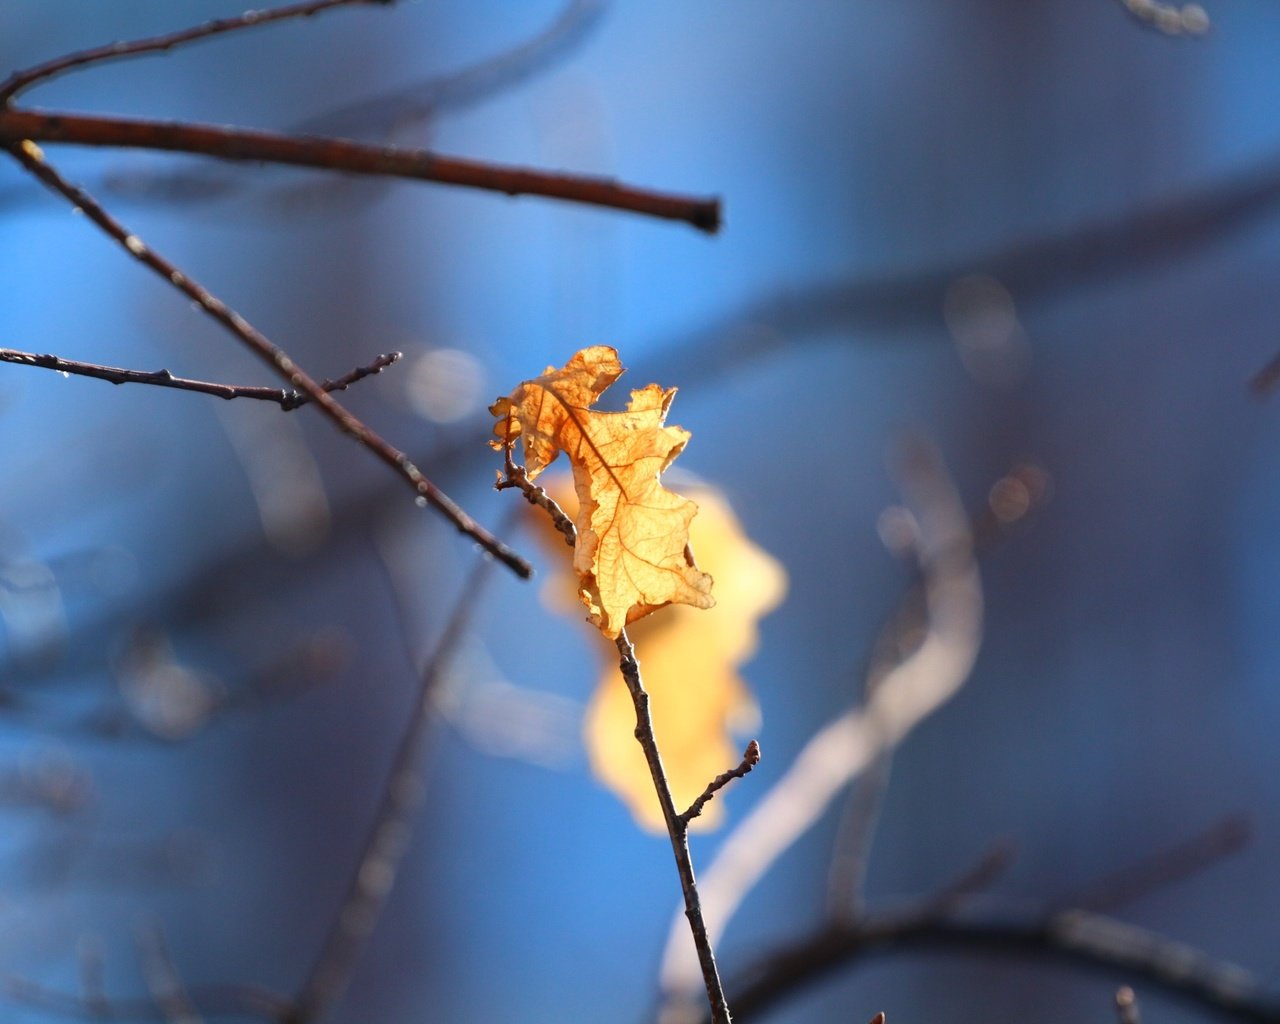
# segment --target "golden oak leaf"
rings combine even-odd
[[[729,503],[711,487],[682,487],[696,497],[700,511],[691,528],[690,539],[700,563],[716,576],[717,606],[705,612],[677,605],[628,629],[640,658],[645,686],[651,696],[651,717],[678,810],[688,806],[715,776],[738,763],[742,751],[733,738],[758,726],[758,709],[738,668],[753,655],[758,643],[757,621],[783,599],[788,581],[780,563],[747,538]],[[584,722],[584,739],[594,774],[623,800],[641,825],[658,833],[666,828],[642,751],[633,738],[634,707],[618,668],[616,652],[611,644],[602,646],[602,672]],[[566,570],[562,578],[549,580],[546,598],[561,609],[575,606],[567,599],[575,580]],[[715,828],[723,816],[723,802],[718,796],[690,824],[695,829]],[[568,511],[573,511],[574,494],[564,479],[545,485],[550,495]],[[548,528],[543,537],[554,550],[563,550],[563,538]]]
[[[623,371],[616,350],[604,345],[580,350],[561,370],[549,366],[542,376],[521,383],[508,397],[499,398],[489,409],[496,417],[494,448],[508,447],[523,437],[526,474],[532,481],[563,451],[571,463],[578,507],[574,520],[578,533],[574,554],[579,596],[593,622],[607,637],[616,638],[624,626],[670,603],[709,609],[716,602],[711,594],[712,577],[696,567],[688,550],[688,530],[698,510],[693,502],[662,487],[660,476],[685,447],[691,435],[681,428],[664,424],[675,390],[652,384],[632,392],[626,411],[613,413],[590,408]]]

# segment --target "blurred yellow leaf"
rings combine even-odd
[[[712,577],[696,568],[688,548],[688,531],[699,508],[691,501],[662,487],[659,477],[684,448],[691,435],[680,427],[665,426],[665,418],[676,391],[653,384],[633,392],[625,412],[607,413],[589,408],[623,372],[616,350],[606,345],[582,349],[560,371],[550,366],[541,377],[523,382],[507,397],[500,398],[489,408],[496,418],[494,448],[508,448],[523,436],[526,474],[532,481],[563,451],[571,461],[578,508],[574,518],[578,533],[574,556],[579,598],[588,607],[590,620],[609,638],[616,638],[624,626],[665,605],[682,604],[705,609],[716,604],[711,594]]]
[[[737,669],[754,654],[758,641],[757,620],[780,603],[786,591],[786,573],[779,562],[748,539],[728,502],[712,488],[686,488],[697,500],[700,510],[691,527],[691,543],[700,561],[716,578],[717,604],[707,612],[677,605],[630,628],[651,700],[651,717],[678,810],[688,806],[715,776],[738,763],[742,750],[732,736],[756,729],[759,720],[756,705]],[[634,740],[634,708],[618,668],[615,648],[610,644],[601,646],[603,670],[584,723],[585,741],[593,772],[626,803],[639,823],[654,832],[666,829],[641,748]],[[565,599],[575,583],[568,570],[548,582],[546,598],[560,611],[574,607]],[[544,484],[551,496],[571,514],[575,495],[564,478]],[[722,801],[716,798],[690,826],[696,829],[715,828],[723,815]],[[564,551],[563,539],[548,527],[543,537],[554,550]]]

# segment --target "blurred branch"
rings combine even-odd
[[[1251,840],[1253,831],[1248,819],[1241,815],[1230,815],[1198,834],[1110,874],[1071,896],[1056,902],[1060,906],[1099,912],[1111,912],[1155,891],[1177,884],[1241,850]]]
[[[1280,205],[1280,159],[1272,158],[1241,171],[1112,216],[1077,215],[1082,224],[1062,231],[1047,231],[933,264],[885,273],[872,273],[794,288],[751,300],[702,327],[664,339],[655,339],[632,371],[644,377],[647,362],[658,363],[684,380],[722,378],[729,367],[737,371],[763,356],[780,351],[793,352],[798,343],[830,342],[864,344],[883,342],[887,333],[912,330],[924,338],[937,337],[943,325],[938,309],[949,286],[959,277],[977,272],[995,277],[1011,294],[1020,309],[1067,296],[1094,284],[1108,285],[1197,254],[1254,225]]]
[[[324,111],[294,126],[293,134],[340,136],[346,138],[375,137],[386,138],[445,111],[462,109],[517,86],[548,67],[589,34],[605,8],[604,0],[568,0],[558,14],[538,33],[500,53],[457,70],[428,78],[390,91]]]
[[[892,769],[894,750],[888,747],[861,773],[847,798],[838,829],[828,876],[828,911],[834,918],[850,921],[862,914],[862,892],[875,832]],[[1007,536],[1008,530],[1045,502],[1050,489],[1047,475],[1038,466],[1023,464],[1014,467],[991,487],[988,500],[970,519],[970,534],[977,553]],[[894,667],[919,643],[927,624],[927,606],[924,584],[917,581],[907,588],[876,639],[863,678],[862,704],[867,702]],[[909,544],[918,560],[918,536],[911,537]]]
[[[281,1019],[284,1024],[308,1024],[323,1018],[345,989],[353,967],[388,899],[412,831],[413,815],[421,799],[422,785],[418,776],[439,683],[466,632],[493,563],[482,558],[471,572],[430,658],[421,675],[414,707],[386,776],[377,810],[364,840],[361,855],[351,875],[343,901],[336,910],[315,961],[302,984],[293,1006]]]
[[[57,194],[62,195],[129,254],[199,305],[200,310],[220,324],[297,388],[304,392],[334,424],[393,469],[417,494],[420,500],[437,509],[462,533],[470,537],[524,579],[533,573],[530,565],[480,525],[423,474],[413,462],[345,408],[308,375],[288,355],[240,315],[126,229],[82,189],[70,184],[48,164],[38,146],[27,140],[9,147],[8,151],[26,170]]]
[[[0,975],[0,997],[48,1014],[71,1019],[127,1023],[137,1021],[167,1021],[165,1014],[149,996],[110,999],[100,994],[75,995],[43,986],[20,976]],[[290,1005],[285,997],[260,986],[240,985],[211,985],[191,988],[188,993],[191,1003],[199,1012],[212,1017],[248,1017],[273,1022],[281,1020]]]
[[[1243,968],[1214,958],[1152,932],[1099,915],[1073,909],[1031,920],[876,917],[855,925],[832,925],[777,950],[742,975],[743,982],[729,986],[738,1020],[756,1019],[775,1004],[838,970],[854,967],[873,957],[928,952],[995,954],[1046,959],[1149,984],[1228,1019],[1266,1024],[1280,1023],[1280,1000],[1268,992]]]
[[[299,17],[308,17],[332,8],[359,3],[390,3],[394,0],[311,0],[271,10],[250,10],[237,17],[212,20],[197,26],[158,36],[125,42],[118,42],[71,53],[14,73],[0,86],[0,103],[8,107],[14,98],[26,89],[70,71],[114,60],[167,51],[184,44],[218,35]]]
[[[755,969],[744,972],[740,990],[734,988],[734,1003],[740,1019],[762,1012],[785,997],[840,968],[852,966],[873,955],[934,950],[1036,956],[1068,962],[1151,983],[1207,1009],[1236,1020],[1280,1023],[1280,997],[1263,992],[1261,985],[1242,968],[1165,937],[1100,914],[1086,906],[1053,907],[1027,920],[958,916],[963,903],[976,892],[986,889],[1007,866],[1013,849],[1006,843],[998,843],[972,868],[904,912],[850,920],[831,919],[807,937],[767,955]],[[1139,888],[1176,882],[1208,866],[1228,847],[1235,850],[1244,837],[1239,819],[1228,819],[1209,831],[1114,874],[1099,890],[1130,898]]]
[[[38,354],[0,347],[0,362],[36,367],[104,380],[116,385],[132,383],[184,390],[212,395],[226,400],[244,398],[275,402],[287,413],[312,401],[311,396],[299,390],[252,386],[231,385],[178,377],[168,370],[144,371],[113,367],[67,359],[51,354]],[[355,369],[335,380],[324,379],[318,386],[326,392],[343,391],[352,384],[367,377],[378,374],[401,358],[400,351],[379,356],[370,363]]]
[[[717,941],[743,899],[779,856],[815,823],[840,790],[959,690],[968,676],[981,642],[982,593],[966,517],[955,489],[932,448],[918,440],[909,445],[900,465],[901,484],[918,516],[920,531],[918,553],[926,580],[927,631],[917,648],[889,669],[864,706],[847,711],[814,735],[781,779],[762,798],[723,843],[702,882],[710,940]],[[673,1022],[689,1019],[694,978],[675,921],[670,930],[661,966],[661,987],[667,1002],[662,1019]]]
[[[139,954],[145,979],[155,1005],[162,1015],[167,1024],[202,1024],[202,1019],[191,999],[174,964],[162,929],[157,923],[140,929],[138,937]]]
[[[683,196],[636,187],[607,178],[556,173],[440,155],[431,152],[365,144],[340,139],[310,138],[245,129],[172,122],[0,109],[0,143],[12,148],[27,141],[181,152],[232,160],[294,165],[355,174],[430,181],[513,195],[533,195],[684,222],[704,232],[715,233],[720,227],[720,208],[718,199]]]
[[[1120,4],[1138,21],[1169,36],[1202,36],[1210,29],[1210,22],[1206,11],[1198,4],[1190,3],[1179,6],[1156,0],[1119,0]]]
[[[1133,989],[1128,986],[1122,986],[1117,991],[1114,998],[1117,1015],[1117,1024],[1141,1024],[1141,1015],[1136,995]]]

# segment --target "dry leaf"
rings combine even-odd
[[[758,710],[738,668],[754,654],[758,641],[757,621],[783,599],[787,577],[780,563],[747,537],[727,501],[710,487],[686,488],[697,500],[700,510],[691,527],[691,543],[700,561],[716,578],[717,606],[705,612],[677,605],[628,629],[637,648],[658,741],[678,810],[688,806],[714,776],[739,763],[742,745],[734,738],[758,727]],[[594,773],[627,804],[640,824],[657,833],[665,827],[642,750],[634,740],[634,707],[618,669],[616,651],[610,643],[601,647],[602,672],[584,724],[584,739]],[[545,596],[559,611],[577,607],[567,599],[576,582],[567,569],[560,578],[549,580]],[[693,829],[713,829],[723,817],[723,800],[717,796],[691,824]],[[553,498],[572,513],[574,497],[566,479],[544,484]],[[563,539],[547,525],[544,539],[554,551],[564,551]]]
[[[526,472],[532,481],[563,451],[571,462],[578,507],[575,522],[578,534],[574,555],[579,597],[589,610],[589,618],[607,637],[616,638],[624,626],[670,603],[712,608],[711,577],[695,566],[688,548],[688,530],[698,510],[693,502],[662,487],[659,476],[683,450],[690,436],[683,428],[665,425],[665,418],[676,391],[653,384],[633,392],[625,412],[600,412],[590,407],[623,372],[616,350],[606,345],[582,349],[560,371],[550,366],[541,377],[521,383],[509,397],[500,398],[489,408],[496,418],[494,448],[510,447],[522,436]]]

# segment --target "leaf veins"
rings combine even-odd
[[[549,366],[542,376],[524,382],[489,408],[496,418],[494,448],[508,448],[523,437],[526,473],[532,481],[563,451],[570,460],[579,506],[575,520],[578,536],[574,556],[579,595],[592,621],[607,637],[616,638],[624,626],[665,605],[676,603],[702,608],[713,607],[712,578],[694,565],[688,542],[689,526],[697,512],[697,504],[663,487],[659,477],[683,450],[691,435],[680,427],[664,425],[676,389],[652,385],[633,391],[625,412],[601,412],[590,408],[623,371],[615,348],[597,345],[580,351],[560,370]]]

